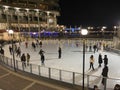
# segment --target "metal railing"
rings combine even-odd
[[[82,79],[83,74],[81,73],[68,71],[54,68],[52,68],[44,66],[32,64],[29,64],[29,66],[26,65],[26,67],[21,61],[15,60],[16,62],[15,61],[15,66],[16,70],[20,70],[24,72],[26,72],[40,76],[56,80],[72,84],[77,85],[83,86],[82,85],[82,81],[83,77]],[[99,90],[113,90],[113,89],[115,85],[116,84],[120,84],[120,79],[111,78],[107,78],[100,76],[91,75],[85,74],[85,87],[89,88],[88,89],[94,86],[95,85],[99,85],[97,86],[101,89]],[[9,68],[14,68],[14,63],[12,59],[2,55],[0,55],[0,63],[5,64],[5,65],[11,67]],[[107,81],[104,86],[101,86],[101,82],[102,78],[105,78]]]

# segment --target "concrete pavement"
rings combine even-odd
[[[20,71],[17,70],[17,72],[15,72],[8,67],[6,67],[0,64],[0,90],[82,90],[80,86],[78,86],[62,82],[61,82],[54,80],[42,77],[28,73],[27,73]]]

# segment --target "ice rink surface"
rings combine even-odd
[[[45,52],[45,66],[52,68],[60,69],[69,71],[74,72],[82,73],[83,69],[83,45],[81,40],[48,40],[42,40],[43,46],[42,44],[42,48]],[[106,55],[108,56],[108,69],[109,67],[108,76],[110,78],[119,79],[120,77],[120,55],[116,54],[117,53],[108,52],[104,50],[98,50],[100,51],[93,53],[95,52],[89,52],[89,50],[88,49],[86,53],[85,51],[85,74],[89,74],[97,76],[101,76],[102,70],[104,66],[104,63],[102,63],[102,67],[100,68],[98,68],[98,57],[99,53],[101,53],[103,58],[105,54]],[[28,48],[25,47],[25,42],[22,42],[21,45],[19,45],[17,42],[17,46],[20,46],[22,53],[29,53],[31,57],[30,59],[30,63],[34,64],[41,65],[40,54],[39,56],[40,46],[36,47],[36,50],[33,49],[31,44],[32,42],[33,41],[29,41],[28,44]],[[93,55],[95,59],[94,65],[95,71],[89,70],[90,62],[89,64],[89,59],[91,55]],[[5,56],[12,58],[12,54],[11,56],[9,50],[9,45],[5,45],[7,46],[4,46],[5,54]],[[58,49],[59,45],[62,49],[62,58],[60,59],[58,59]],[[89,41],[88,45],[89,47],[89,43],[92,43],[93,46],[96,42],[94,41]],[[15,59],[18,60],[20,60],[20,58],[15,55]],[[117,83],[120,83],[118,80]],[[35,42],[34,40],[33,42]]]

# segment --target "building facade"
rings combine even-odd
[[[59,12],[60,8],[58,2],[59,4],[59,0],[0,0],[0,39],[3,39],[7,36],[3,35],[5,34],[6,30],[12,29],[16,32],[20,32],[24,31],[29,32],[29,36],[30,34],[30,32],[33,31],[39,32],[38,36],[39,34],[40,36],[41,29],[44,28],[55,28],[57,25],[57,16],[61,15],[60,14]],[[19,36],[18,34],[17,36]],[[4,34],[3,33],[4,31]]]

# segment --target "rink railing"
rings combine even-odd
[[[118,49],[112,48],[108,48],[105,50],[109,51],[119,54],[120,54],[120,50]]]
[[[52,79],[64,82],[76,85],[78,85],[82,86],[82,78],[83,80],[82,76],[83,74],[81,73],[69,71],[57,69],[56,68],[52,68],[44,66],[32,64],[29,64],[29,66],[26,65],[26,68],[21,61],[15,60],[15,66],[16,70],[20,70],[26,72],[40,76]],[[85,73],[85,78],[84,83],[85,81],[85,87],[90,88],[94,86],[95,85],[97,85],[100,89],[101,90],[112,90],[114,88],[115,84],[120,84],[120,79],[108,78],[106,78],[107,80],[106,85],[105,83],[104,88],[101,84],[102,77],[103,78],[104,78],[106,77],[92,75],[86,74]],[[12,68],[14,68],[14,63],[12,59],[4,56],[0,55],[0,63],[4,64]]]

